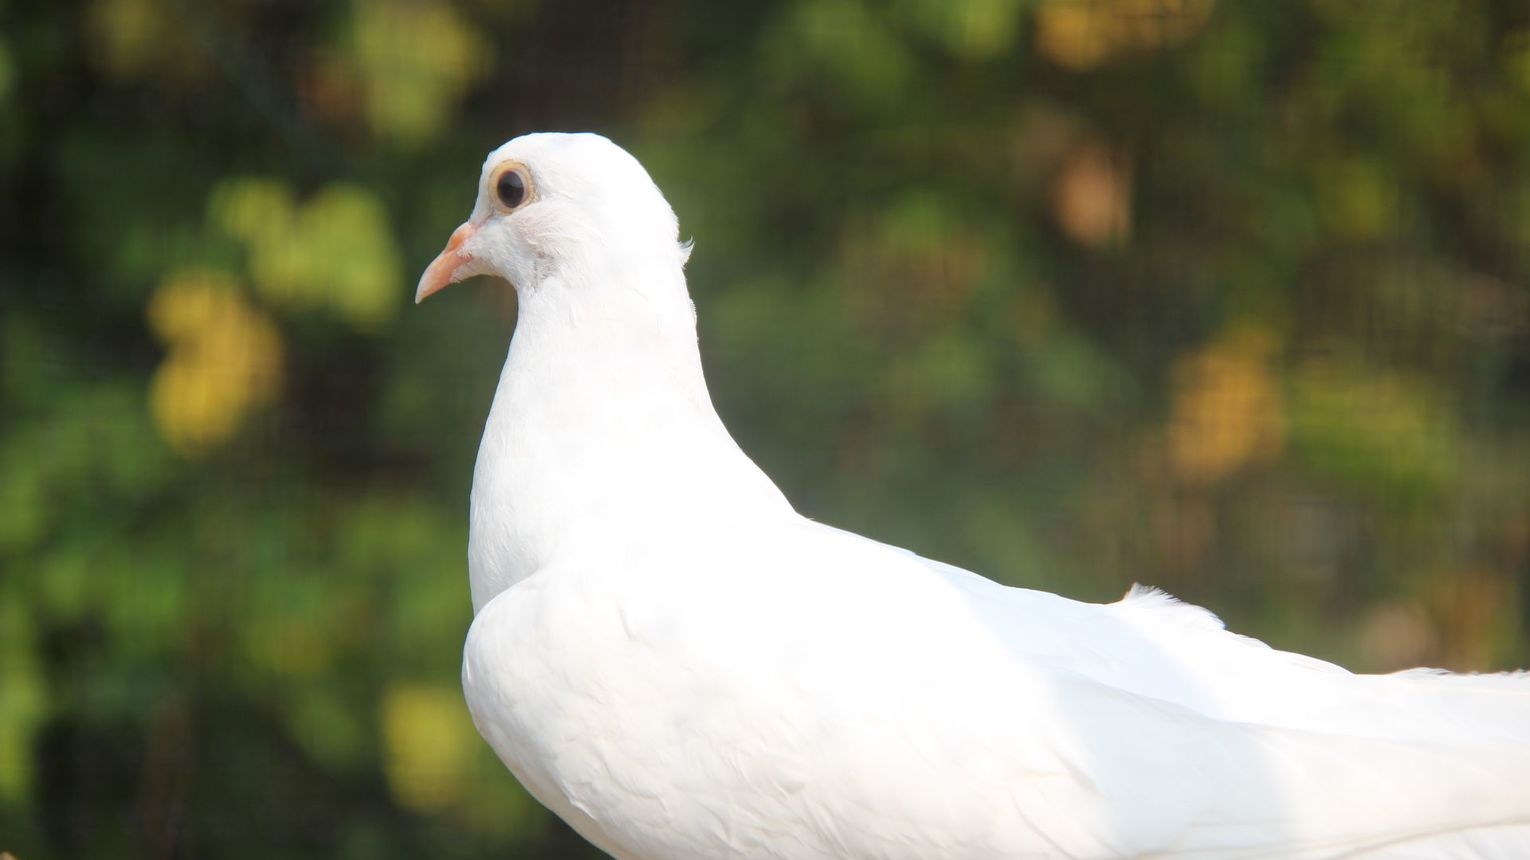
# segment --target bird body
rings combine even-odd
[[[638,163],[595,135],[530,135],[505,144],[486,161],[475,212],[421,281],[421,298],[471,273],[503,274],[519,291],[519,319],[478,455],[471,504],[469,566],[475,615],[464,650],[463,685],[476,726],[508,767],[540,801],[615,858],[1157,858],[1530,857],[1530,680],[1518,675],[1460,676],[1422,671],[1368,677],[1229,633],[1211,613],[1142,587],[1105,606],[1013,587],[803,518],[732,440],[712,407],[702,373],[674,215]]]

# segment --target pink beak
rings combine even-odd
[[[415,300],[417,304],[433,294],[471,275],[472,271],[464,271],[475,259],[461,248],[476,233],[476,226],[469,222],[461,225],[453,232],[445,248],[432,262],[421,277],[417,289]]]

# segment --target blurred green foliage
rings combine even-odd
[[[1517,0],[1423,3],[1412,0],[798,0],[777,4],[395,0],[347,3],[90,0],[75,4],[0,4],[0,841],[24,860],[51,857],[532,857],[590,853],[526,797],[472,731],[455,680],[469,615],[463,550],[471,463],[515,312],[505,285],[480,281],[406,313],[412,280],[470,208],[482,154],[515,134],[543,128],[607,132],[647,163],[697,244],[690,270],[714,398],[737,436],[808,514],[1018,583],[1101,600],[1148,581],[1218,610],[1242,631],[1369,670],[1421,663],[1497,669],[1525,662],[1530,529],[1530,8]]]

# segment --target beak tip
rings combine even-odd
[[[465,223],[454,231],[446,247],[427,268],[418,284],[414,299],[416,305],[420,304],[424,299],[469,275],[471,271],[464,271],[464,267],[470,263],[472,258],[462,250],[462,246],[473,234],[475,227],[470,223]]]

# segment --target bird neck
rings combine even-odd
[[[677,264],[670,283],[656,283],[652,272],[643,274],[641,291],[622,279],[561,281],[554,277],[522,295],[516,329],[489,416],[474,475],[469,556],[475,611],[505,588],[559,560],[566,553],[588,551],[593,544],[637,548],[644,541],[666,540],[675,530],[693,527],[698,518],[734,515],[761,507],[790,511],[779,491],[733,442],[713,408],[702,372],[693,314]]]

